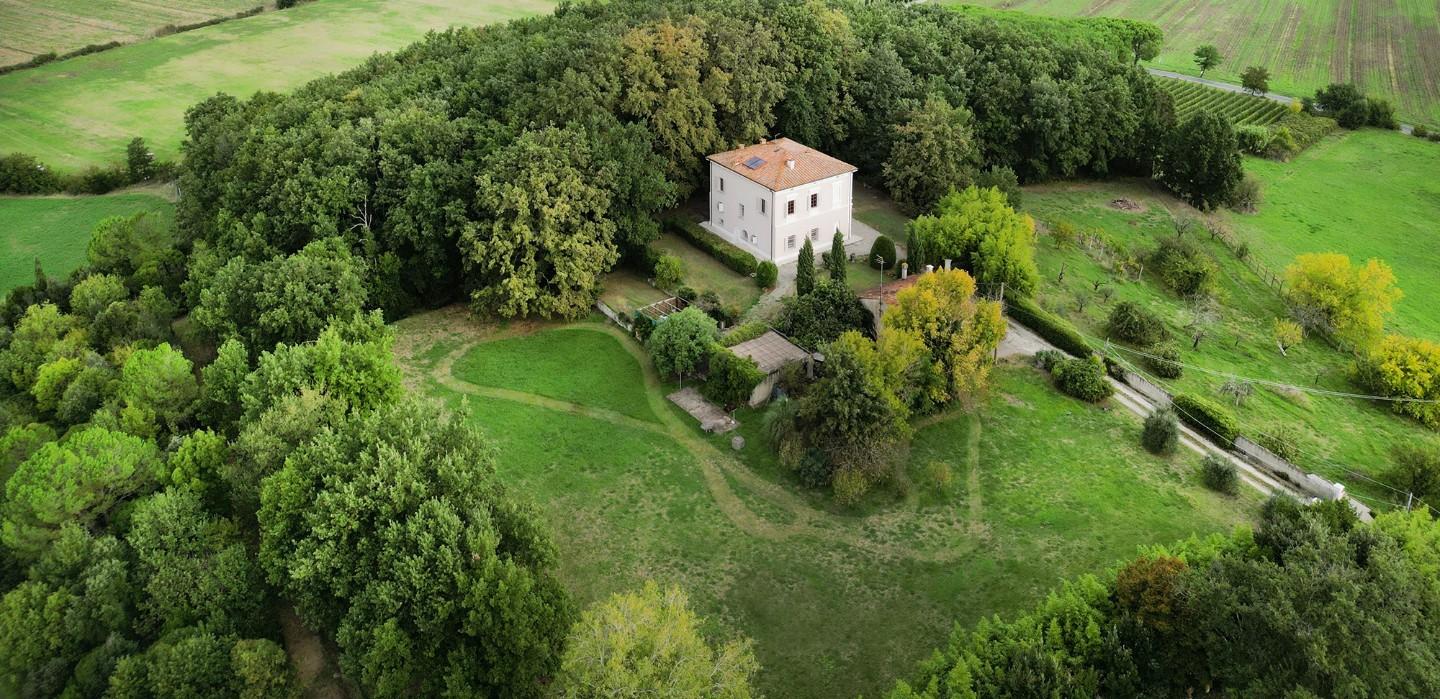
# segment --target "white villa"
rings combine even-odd
[[[760,259],[782,264],[796,260],[805,238],[811,238],[817,257],[828,248],[835,231],[839,230],[848,242],[852,240],[852,177],[857,167],[786,138],[781,138],[708,156],[710,171],[710,200],[709,219],[704,225],[711,231]]]

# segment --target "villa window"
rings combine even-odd
[[[809,237],[811,241],[818,241],[819,231],[819,227],[811,228]]]
[[[787,237],[787,249],[794,249],[796,245],[796,238],[793,234]]]
[[[739,207],[738,212],[740,218],[743,218],[745,215],[745,207],[743,203],[742,203],[737,206]]]
[[[795,200],[791,199],[787,201],[787,209],[786,211],[787,215],[793,215],[795,212]]]
[[[818,193],[810,193],[810,208],[818,208]]]
[[[766,215],[766,201],[763,197],[759,201],[760,210],[762,215]]]

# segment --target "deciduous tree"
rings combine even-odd
[[[1200,45],[1194,52],[1194,61],[1200,70],[1200,76],[1203,77],[1205,72],[1214,68],[1222,62],[1223,58],[1219,50],[1213,45]]]
[[[1198,208],[1208,209],[1228,203],[1243,179],[1243,164],[1234,127],[1227,119],[1213,112],[1200,111],[1192,116],[1171,132],[1162,145],[1157,177],[1172,192]]]
[[[584,136],[570,129],[548,128],[527,132],[489,158],[477,182],[476,201],[483,213],[480,220],[466,227],[461,235],[461,250],[471,287],[471,303],[477,311],[509,317],[530,315],[573,318],[585,313],[594,302],[599,279],[618,259],[615,224],[608,216],[611,200],[609,192],[595,183],[599,172]]]
[[[558,683],[561,696],[571,699],[637,699],[654,695],[681,697],[713,697],[717,699],[743,699],[756,695],[750,684],[759,669],[747,639],[736,639],[713,648],[699,630],[705,621],[694,614],[684,592],[676,586],[662,590],[651,581],[641,591],[616,594],[584,612],[569,634]]]
[[[954,107],[943,96],[931,94],[920,107],[911,112],[905,122],[897,125],[890,154],[884,165],[883,173],[887,189],[895,200],[913,211],[924,211],[949,192],[963,190],[973,184],[980,161],[980,151],[972,126],[973,116],[964,106]]]
[[[374,696],[393,697],[439,693],[540,695],[542,678],[553,675],[571,615],[565,594],[553,572],[555,552],[534,509],[516,499],[496,477],[492,451],[473,428],[413,402],[355,415],[337,430],[325,431],[290,455],[281,470],[264,481],[260,513],[260,560],[271,580],[293,601],[302,617],[337,640],[343,670]]]
[[[692,306],[670,315],[656,325],[647,342],[647,347],[658,371],[665,375],[672,375],[681,380],[697,371],[710,355],[712,347],[718,342],[719,336],[717,322],[697,307]]]
[[[1285,270],[1285,296],[1297,321],[1309,329],[1333,334],[1340,340],[1362,348],[1378,340],[1383,330],[1385,318],[1403,294],[1396,285],[1393,271],[1382,261],[1373,258],[1361,266],[1353,266],[1347,256],[1337,253],[1307,253],[1298,256]]]

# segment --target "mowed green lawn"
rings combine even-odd
[[[1138,546],[1229,529],[1252,518],[1256,497],[1221,498],[1197,486],[1190,460],[1159,461],[1136,447],[1139,423],[1122,411],[1106,411],[1060,396],[1040,373],[1027,367],[1001,368],[977,425],[964,413],[924,426],[915,439],[912,462],[949,461],[956,477],[943,491],[918,483],[907,498],[876,497],[857,512],[830,507],[824,496],[799,489],[781,469],[758,434],[759,416],[742,412],[745,448],[732,452],[728,435],[710,438],[666,402],[633,343],[591,325],[541,331],[521,343],[507,338],[468,347],[456,339],[468,321],[444,321],[443,337],[428,337],[424,316],[398,323],[404,368],[421,389],[467,415],[494,442],[502,478],[541,507],[557,541],[562,579],[581,606],[652,580],[683,585],[717,637],[742,632],[755,640],[765,695],[789,697],[877,696],[947,638],[954,622],[969,624],[987,615],[1023,610],[1066,576],[1098,570],[1134,554]],[[586,407],[614,408],[616,396],[643,387],[658,426],[602,420],[578,408],[558,410],[462,390],[467,384],[500,382],[501,374],[478,366],[532,365],[534,374],[510,373],[510,388],[556,395],[562,378],[545,374],[563,366],[566,399]]]
[[[1267,0],[1232,0],[1204,2],[1175,2],[1171,0],[943,0],[948,4],[971,4],[1065,17],[1108,16],[1150,21],[1163,28],[1166,36],[1164,47],[1152,66],[1197,75],[1192,55],[1198,45],[1215,44],[1226,59],[1220,67],[1207,73],[1207,77],[1237,83],[1245,67],[1258,64],[1271,70],[1271,91],[1303,97],[1331,82],[1356,82],[1369,92],[1393,100],[1404,119],[1436,124],[1440,121],[1440,4],[1414,0],[1296,0],[1290,3]]]
[[[1375,256],[1391,265],[1406,296],[1398,303],[1393,326],[1402,331],[1440,341],[1440,145],[1390,132],[1364,130],[1324,140],[1288,163],[1251,158],[1246,163],[1247,170],[1262,181],[1264,202],[1256,215],[1229,215],[1229,220],[1267,264],[1280,270],[1302,252],[1342,252],[1358,263]]]
[[[548,0],[317,0],[278,12],[272,12],[0,76],[0,152],[25,151],[58,168],[69,169],[121,160],[125,143],[138,135],[147,139],[160,158],[175,159],[183,134],[183,114],[189,106],[219,91],[247,97],[258,90],[286,91],[321,75],[353,67],[371,54],[405,47],[429,31],[460,25],[477,25],[545,12],[554,5]]]
[[[132,192],[97,196],[0,197],[0,294],[13,287],[33,280],[34,261],[37,257],[50,277],[62,277],[84,262],[91,232],[98,222],[111,216],[157,211],[170,216],[174,206],[164,198],[151,193]]]
[[[1243,405],[1236,406],[1218,390],[1227,378],[1204,370],[1335,391],[1354,391],[1348,376],[1351,357],[1313,338],[1282,357],[1274,342],[1271,329],[1275,319],[1288,316],[1282,298],[1227,249],[1202,231],[1190,235],[1220,266],[1220,319],[1195,349],[1187,328],[1194,318],[1190,305],[1149,275],[1138,281],[1111,273],[1098,246],[1077,244],[1059,247],[1051,235],[1042,235],[1036,253],[1043,280],[1036,296],[1043,306],[1071,320],[1080,330],[1103,344],[1109,312],[1121,301],[1137,302],[1163,318],[1181,354],[1181,361],[1201,369],[1187,369],[1180,379],[1163,382],[1173,390],[1202,396],[1230,407],[1246,435],[1287,430],[1299,434],[1300,467],[1342,482],[1373,505],[1387,507],[1404,497],[1368,479],[1381,476],[1392,464],[1393,447],[1438,437],[1413,420],[1392,414],[1386,405],[1352,399],[1312,395],[1291,395],[1258,386]],[[1173,235],[1175,216],[1192,216],[1196,213],[1146,181],[1119,181],[1104,183],[1070,183],[1027,188],[1024,208],[1049,229],[1065,221],[1086,232],[1101,231],[1136,254],[1147,255],[1164,236]],[[1121,211],[1111,203],[1122,198],[1142,206],[1142,211]],[[1257,250],[1267,231],[1256,231],[1241,234]],[[1267,192],[1265,207],[1275,207],[1281,197]],[[1113,292],[1108,301],[1096,287],[1096,281]],[[1139,363],[1141,370],[1150,371],[1137,355],[1121,354]],[[1382,229],[1386,219],[1378,217],[1372,225]]]

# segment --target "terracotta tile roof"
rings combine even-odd
[[[734,354],[755,360],[760,370],[767,374],[777,371],[788,362],[805,360],[809,355],[805,350],[797,346],[772,329],[757,338],[738,344],[730,348]]]
[[[781,191],[842,174],[856,171],[856,167],[787,138],[781,138],[708,156],[709,160],[716,163],[773,191]]]
[[[879,300],[883,292],[885,304],[894,304],[900,291],[913,285],[919,280],[920,274],[912,274],[905,279],[893,281],[863,291],[858,294],[858,298],[865,300]]]

